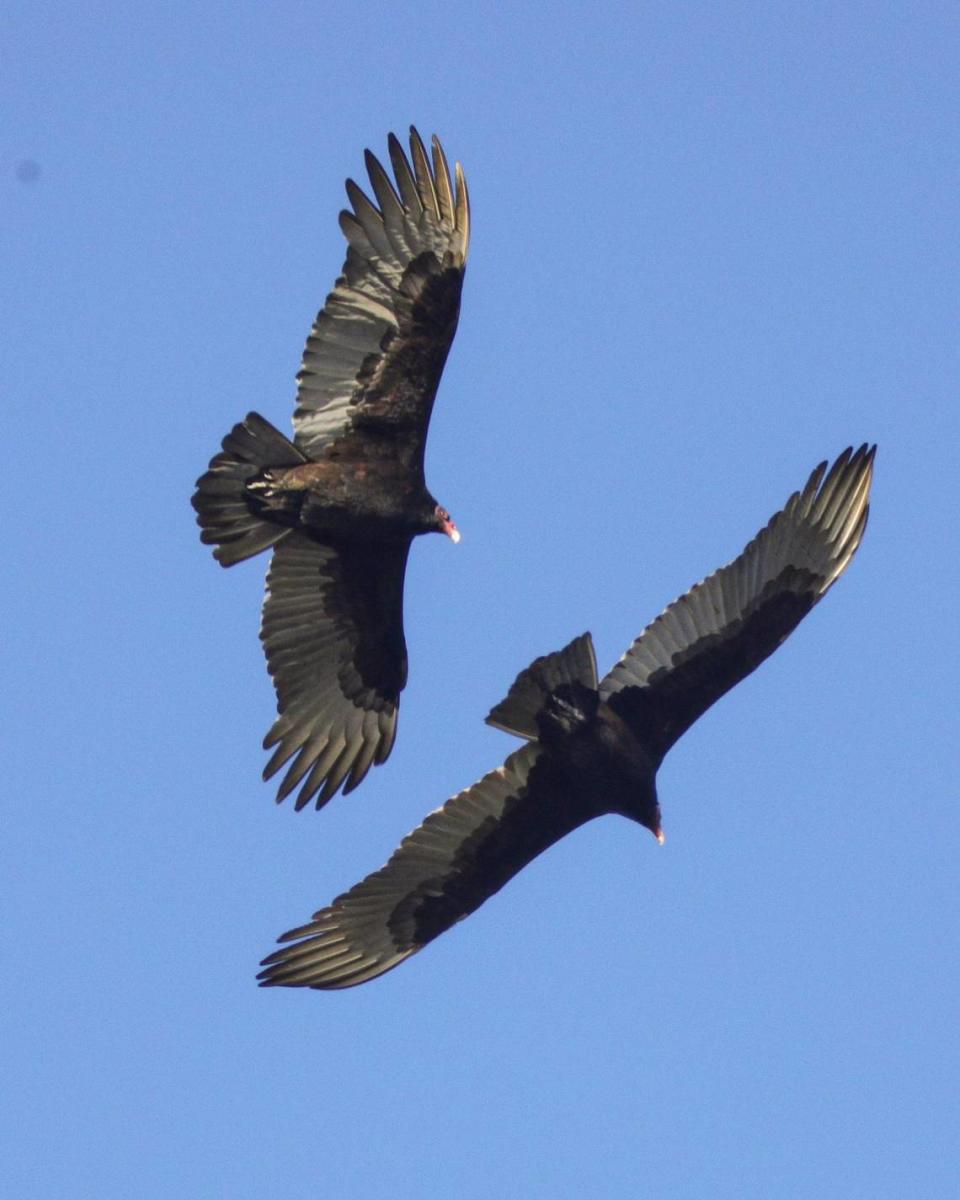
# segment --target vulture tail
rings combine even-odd
[[[308,460],[298,448],[257,413],[249,413],[222,441],[222,451],[213,458],[206,473],[199,478],[192,500],[202,532],[201,542],[215,545],[214,557],[225,567],[253,556],[278,542],[290,532],[289,528],[264,519],[249,503],[246,485],[266,467],[295,466]]]
[[[527,739],[537,739],[539,735],[538,717],[551,694],[564,684],[581,684],[595,693],[598,687],[596,661],[591,635],[587,632],[574,639],[562,650],[540,657],[518,675],[506,698],[493,708],[485,719],[488,724]]]

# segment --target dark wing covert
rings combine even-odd
[[[861,542],[867,522],[875,447],[861,446],[857,451],[845,450],[828,471],[826,461],[815,468],[802,492],[796,492],[735,560],[715,572],[677,600],[650,624],[600,684],[600,694],[640,735],[651,752],[661,758],[677,740],[714,702],[752,671],[779,646],[846,569]]]
[[[295,531],[275,548],[269,572],[260,634],[276,689],[279,716],[264,741],[265,748],[278,747],[264,770],[264,779],[272,776],[293,756],[278,793],[278,803],[302,782],[295,806],[300,810],[316,792],[318,809],[343,785],[344,795],[361,783],[371,765],[386,761],[395,739],[399,694],[406,681],[407,661],[402,619],[403,589],[409,542],[381,544],[320,544]]]
[[[310,332],[302,360],[294,422],[296,445],[315,460],[329,451],[361,457],[392,457],[421,472],[426,434],[437,387],[457,325],[470,228],[468,191],[460,164],[455,164],[455,188],[442,147],[434,136],[432,143],[432,165],[417,131],[410,127],[411,165],[394,134],[389,137],[389,152],[397,183],[396,190],[378,160],[367,150],[366,164],[378,209],[351,179],[346,184],[353,211],[341,211],[340,224],[349,245],[343,270]]]
[[[279,941],[293,943],[269,955],[259,977],[264,984],[325,989],[342,988],[365,982],[391,969],[477,908],[542,851],[583,821],[587,814],[565,805],[562,785],[537,742],[531,742],[507,758],[505,764],[446,802],[405,838],[386,864],[319,912],[310,923],[284,934]]]

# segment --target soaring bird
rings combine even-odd
[[[409,546],[416,535],[437,530],[458,541],[456,524],[428,491],[424,477],[424,448],[433,402],[457,325],[470,230],[469,194],[459,162],[453,178],[439,140],[432,138],[432,163],[416,130],[410,129],[410,160],[393,134],[388,142],[396,189],[378,160],[367,150],[366,166],[378,208],[351,179],[345,184],[352,210],[339,213],[348,249],[342,272],[309,333],[299,373],[293,442],[254,412],[229,432],[192,497],[203,542],[215,545],[214,556],[225,568],[273,546],[260,634],[277,695],[278,717],[263,742],[275,750],[263,773],[267,779],[289,763],[278,792],[278,803],[299,786],[298,811],[315,796],[318,809],[342,787],[345,794],[360,784],[371,766],[386,761],[395,740],[399,695],[408,677],[403,621],[403,586]]]
[[[284,946],[263,961],[262,985],[342,989],[384,974],[480,906],[540,853],[586,821],[610,812],[629,817],[663,840],[655,774],[669,749],[712,704],[769,657],[844,571],[858,548],[866,526],[875,446],[844,451],[829,469],[823,462],[737,558],[685,593],[652,622],[599,684],[590,633],[581,634],[562,650],[539,658],[518,676],[505,699],[487,716],[488,723],[528,740],[498,768],[430,814],[401,844],[386,864],[315,915],[312,921],[281,936]]]

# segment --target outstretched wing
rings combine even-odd
[[[378,209],[351,179],[345,185],[353,210],[340,212],[340,225],[350,245],[342,273],[309,334],[298,378],[298,395],[294,421],[296,445],[314,460],[328,453],[374,458],[395,458],[421,473],[426,433],[438,384],[457,327],[461,290],[469,239],[469,199],[460,163],[455,166],[455,190],[442,146],[434,136],[432,166],[418,132],[410,127],[411,165],[394,134],[389,137],[389,154],[396,178],[396,190],[378,160],[367,150],[366,164]]]
[[[406,682],[407,662],[402,620],[403,586],[409,543],[367,544],[319,544],[295,531],[275,548],[268,576],[261,630],[268,666],[276,687],[279,716],[264,741],[265,748],[277,747],[263,774],[269,778],[292,758],[278,793],[278,803],[300,784],[296,809],[304,807],[316,793],[318,809],[342,786],[345,794],[360,784],[372,764],[386,761],[395,737],[399,694]]]
[[[844,451],[826,474],[827,463],[817,466],[802,492],[795,493],[734,562],[724,566],[669,606],[641,635],[600,684],[600,694],[631,726],[658,759],[711,705],[770,655],[843,573],[860,544],[867,522],[875,447],[863,446],[855,452]]]
[[[262,984],[333,989],[359,984],[386,972],[475,910],[540,853],[593,814],[567,801],[563,783],[550,757],[533,741],[516,752],[499,768],[448,801],[405,838],[386,864],[315,915],[310,923],[284,934],[279,941],[290,943],[263,960]]]

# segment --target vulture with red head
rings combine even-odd
[[[668,750],[710,706],[769,657],[844,572],[860,544],[867,522],[875,447],[864,446],[818,468],[736,559],[691,589],[651,623],[599,684],[591,636],[584,633],[562,650],[538,659],[520,674],[505,699],[489,713],[488,723],[527,740],[502,766],[446,802],[405,839],[384,866],[315,914],[310,922],[281,936],[282,947],[263,961],[262,985],[338,989],[363,983],[391,969],[479,907],[539,854],[588,820],[611,812],[633,819],[663,840],[656,774]]]
[[[392,134],[388,149],[396,184],[368,150],[366,164],[376,204],[350,179],[345,186],[352,209],[339,215],[348,248],[343,270],[309,334],[300,367],[292,442],[255,412],[229,432],[192,497],[203,542],[215,546],[214,556],[225,568],[272,547],[260,634],[276,689],[278,716],[263,744],[275,750],[263,773],[266,779],[286,766],[277,802],[298,788],[297,810],[315,798],[318,809],[338,791],[355,789],[372,765],[385,762],[395,739],[399,696],[408,675],[403,619],[404,574],[414,536],[435,530],[459,541],[456,525],[425,487],[424,448],[435,395],[457,325],[470,230],[468,190],[459,162],[452,175],[439,140],[432,141],[432,161],[415,129],[410,130],[410,159]]]

